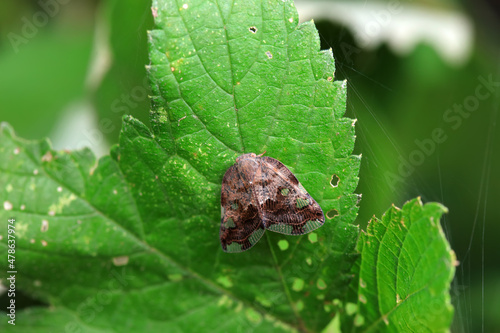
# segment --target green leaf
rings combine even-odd
[[[153,1],[156,29],[149,33],[151,63],[148,67],[153,92],[152,131],[130,116],[124,118],[119,145],[97,163],[90,151],[54,152],[46,141],[27,142],[17,138],[9,127],[4,126],[0,137],[1,199],[7,209],[1,212],[0,230],[5,230],[8,217],[16,218],[17,288],[51,304],[50,308],[18,311],[16,329],[39,332],[68,331],[110,332],[165,331],[171,332],[224,331],[320,331],[328,325],[335,314],[335,299],[342,298],[351,278],[350,269],[357,256],[355,250],[358,228],[352,224],[357,212],[358,196],[353,193],[357,185],[360,158],[351,155],[354,144],[354,121],[342,117],[345,111],[346,83],[333,81],[333,59],[331,51],[320,51],[318,35],[312,22],[299,25],[294,3],[275,0],[241,2],[197,0],[181,3],[166,1]],[[309,235],[294,237],[269,232],[249,251],[239,254],[224,254],[218,241],[221,179],[240,153],[264,153],[286,164],[329,216],[324,226]],[[2,238],[0,248],[6,249],[6,238]],[[0,275],[7,270],[2,260]],[[14,330],[2,321],[3,328]]]
[[[435,203],[422,204],[419,198],[408,202],[400,209],[393,206],[384,215],[381,220],[373,218],[370,222],[366,233],[362,233],[359,242],[361,254],[358,289],[358,311],[354,317],[355,332],[447,332],[451,323],[453,312],[449,294],[450,284],[455,272],[455,254],[450,248],[439,222],[441,215],[448,210],[442,205]]]

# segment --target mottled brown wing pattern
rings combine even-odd
[[[262,176],[258,185],[261,189],[257,191],[262,209],[262,217],[266,229],[277,232],[290,235],[302,235],[318,228],[323,225],[325,220],[323,212],[320,206],[316,202],[307,192],[288,168],[284,164],[277,160],[269,157],[262,157]],[[274,180],[269,183],[268,179]]]
[[[235,164],[229,168],[223,178],[221,194],[221,214],[220,239],[223,250],[227,252],[239,252],[247,250],[257,243],[266,229],[276,232],[291,235],[302,235],[320,227],[325,221],[321,208],[302,186],[294,175],[284,164],[277,160],[269,157],[262,157],[251,153],[239,156]]]
[[[247,250],[255,244],[262,236],[265,230],[264,224],[259,214],[257,205],[252,198],[252,189],[245,187],[245,183],[242,181],[236,164],[229,168],[223,178],[221,194],[221,214],[220,239],[223,250],[227,252],[239,252]]]

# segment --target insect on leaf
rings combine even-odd
[[[257,243],[266,229],[288,235],[301,235],[321,227],[325,220],[323,212],[320,206],[307,192],[290,170],[281,162],[273,158],[250,153],[238,157],[235,164],[228,169],[223,179],[221,195],[221,210],[222,214],[220,232],[221,245],[225,252],[239,252],[247,250]]]

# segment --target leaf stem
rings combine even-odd
[[[282,273],[280,265],[278,264],[278,260],[273,247],[269,236],[266,232],[266,236],[268,243],[273,259],[275,263],[276,269],[280,278],[283,288],[288,300],[291,308],[295,316],[298,320],[298,326],[300,330],[300,331],[305,332],[309,332],[308,331],[294,303],[289,289]]]

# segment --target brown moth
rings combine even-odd
[[[247,250],[257,243],[266,229],[289,235],[301,235],[321,227],[325,220],[323,212],[320,206],[308,193],[289,169],[282,162],[270,157],[249,153],[238,157],[235,164],[228,169],[223,178],[221,194],[221,214],[220,239],[222,247],[225,252],[241,252]]]

